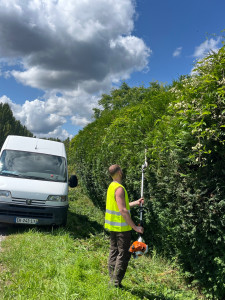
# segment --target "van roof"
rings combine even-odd
[[[66,155],[65,148],[63,143],[54,141],[35,138],[30,137],[18,136],[9,135],[6,139],[2,147],[1,152],[5,149],[23,151],[35,152],[40,153],[49,154],[59,156],[66,157]]]

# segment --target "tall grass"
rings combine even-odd
[[[3,250],[0,254],[0,299],[38,299],[42,300],[61,299],[65,300],[80,299],[94,299],[98,300],[105,299],[163,299],[167,300],[174,299],[198,299],[202,298],[196,289],[187,286],[182,276],[174,265],[167,262],[152,252],[151,255],[131,260],[123,283],[125,287],[124,289],[117,289],[109,286],[108,282],[107,261],[109,242],[108,234],[103,231],[104,213],[94,206],[89,200],[77,190],[70,193],[70,208],[67,227],[59,229],[31,227],[18,227],[11,229],[9,236],[2,243]]]

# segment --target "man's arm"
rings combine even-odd
[[[116,191],[115,192],[115,198],[120,212],[123,217],[128,225],[132,227],[135,231],[139,233],[143,233],[144,231],[143,227],[139,226],[136,226],[131,218],[131,217],[128,210],[127,211],[125,200],[125,195],[124,190],[122,187],[118,187]]]
[[[141,198],[135,201],[130,202],[129,205],[131,207],[135,207],[133,206],[139,205],[140,207],[141,203],[144,204],[144,198]]]

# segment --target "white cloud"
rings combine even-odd
[[[48,114],[45,109],[46,103],[43,101],[37,100],[31,101],[32,102],[26,101],[22,106],[22,108],[20,112],[15,115],[30,131],[36,134],[44,133],[45,134],[52,131],[59,126],[63,125],[64,124],[66,120],[62,117],[56,114]]]
[[[45,101],[36,100],[24,103],[20,118],[24,124],[43,133],[59,126],[65,122],[64,116],[72,117],[73,124],[81,123],[86,124],[86,120],[90,120],[93,107],[97,105],[97,100],[101,94],[110,90],[113,83],[117,83],[122,79],[128,78],[132,72],[146,70],[148,66],[148,61],[151,51],[141,39],[133,35],[135,8],[133,0],[46,0],[0,0],[0,63],[4,61],[5,67],[7,62],[11,65],[10,70],[5,72],[5,76],[13,76],[19,83],[45,91]],[[36,127],[30,117],[32,110],[35,118],[41,111],[43,123]]]
[[[6,103],[10,104],[11,102],[11,100],[5,95],[1,97],[0,98],[0,103],[4,103],[2,104]]]
[[[63,141],[67,139],[68,138],[70,138],[70,140],[73,136],[69,134],[68,133],[65,129],[61,129],[63,128],[59,126],[57,127],[52,131],[47,134],[39,134],[35,136],[42,138],[46,138],[50,137],[57,138]]]
[[[196,63],[199,61],[201,61],[204,57],[205,56],[212,51],[217,52],[219,48],[219,44],[221,43],[221,37],[219,37],[216,39],[210,38],[212,39],[207,40],[201,44],[199,46],[195,47],[195,51],[193,55],[193,56],[197,58]],[[195,67],[193,67],[190,73],[191,76],[194,76],[199,74],[198,71],[194,70],[197,68]]]
[[[182,47],[180,47],[176,48],[176,49],[173,53],[173,57],[177,57],[181,55],[182,49]]]
[[[6,103],[9,104],[13,112],[13,113],[20,112],[21,108],[21,106],[16,104],[17,103],[13,103],[11,99],[5,95],[4,94],[1,98],[0,96],[0,103],[4,103],[2,104]]]
[[[83,127],[84,126],[88,124],[89,123],[91,122],[86,118],[84,117],[80,117],[79,115],[77,116],[75,116],[71,117],[71,121],[73,125],[78,125]]]
[[[0,97],[0,103],[8,103],[12,110],[14,117],[19,120],[36,136],[48,136],[48,134],[53,133],[57,128],[57,134],[60,130],[58,129],[66,122],[65,118],[53,113],[47,113],[46,107],[46,102],[37,99],[31,102],[27,101],[22,105],[17,104],[13,103],[11,99],[4,95],[4,96]],[[70,135],[64,131],[63,135],[67,137]],[[53,137],[59,137],[57,136],[49,135]]]
[[[218,49],[219,43],[221,42],[221,38],[214,39],[212,38],[207,40],[198,46],[194,48],[196,49],[195,50],[193,56],[197,58],[202,58],[208,53],[211,51],[217,51]]]
[[[0,4],[0,54],[4,59],[20,58],[24,70],[13,70],[12,74],[16,79],[24,84],[46,90],[48,89],[63,90],[77,89],[78,85],[90,80],[100,82],[109,76],[121,76],[132,70],[140,70],[146,67],[150,52],[142,40],[131,35],[133,27],[134,6],[132,0],[61,0],[57,1],[51,0],[40,1],[30,0],[25,1],[15,0],[10,1],[2,0]],[[125,57],[126,63],[122,64]]]

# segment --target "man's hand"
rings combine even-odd
[[[145,229],[141,226],[136,226],[134,229],[135,231],[141,234],[143,234],[144,230]]]
[[[129,206],[131,207],[138,206],[136,205],[140,206],[142,204],[143,206],[144,202],[144,198],[141,198],[137,200],[129,203]]]
[[[143,206],[144,202],[144,198],[141,198],[137,200],[137,205],[141,206],[140,205],[142,204]]]

